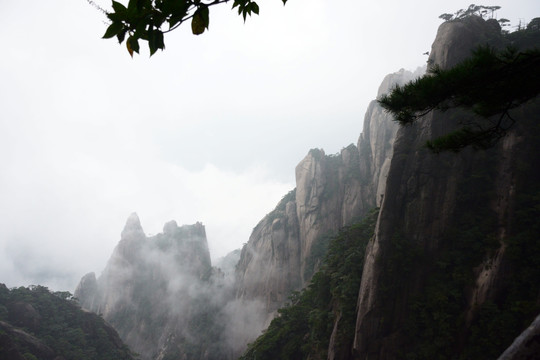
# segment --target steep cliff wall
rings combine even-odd
[[[293,191],[284,197],[274,211],[266,216],[254,229],[248,243],[243,247],[237,267],[237,298],[252,300],[258,299],[263,303],[266,312],[273,312],[286,300],[291,291],[300,288],[301,284],[300,263],[300,247],[298,229],[298,223],[294,198],[295,192]],[[261,330],[265,324],[261,324]]]
[[[488,343],[499,344],[516,335],[507,333],[517,331],[537,307],[538,287],[531,289],[532,295],[518,294],[519,277],[512,273],[522,266],[530,266],[531,260],[525,256],[519,260],[507,254],[509,243],[515,253],[531,238],[525,235],[532,223],[520,223],[516,207],[530,215],[538,205],[524,205],[538,194],[538,157],[529,152],[538,150],[538,102],[532,102],[515,110],[512,115],[519,120],[506,138],[489,151],[475,151],[468,149],[458,154],[432,154],[422,146],[426,141],[455,129],[465,114],[455,111],[429,114],[413,126],[400,128],[396,137],[394,151],[375,235],[368,247],[358,301],[358,309],[354,350],[357,359],[399,359],[408,356],[426,358],[451,358],[465,352],[464,358],[494,358],[493,354],[487,354]],[[448,68],[467,57],[475,46],[488,42],[496,46],[504,44],[498,24],[475,17],[470,17],[463,20],[444,23],[439,29],[429,60],[430,64]],[[527,301],[527,317],[505,311],[512,300],[514,305]],[[512,243],[520,235],[526,240],[521,244]],[[500,315],[504,312],[507,320],[505,326]],[[533,245],[529,251],[538,251]]]
[[[301,289],[308,283],[319,264],[330,236],[336,234],[340,228],[361,218],[366,212],[380,204],[392,154],[393,143],[398,126],[382,109],[374,100],[370,105],[364,120],[363,131],[359,138],[357,146],[351,144],[336,155],[326,155],[324,151],[319,149],[312,149],[296,167],[296,189],[282,199],[275,210],[266,216],[255,228],[243,250],[237,269],[238,284],[238,297],[242,299],[261,299],[269,315],[283,305],[292,291]],[[402,70],[385,78],[379,89],[379,94],[386,92],[395,84],[403,84],[422,73],[424,69],[420,69],[415,73]]]

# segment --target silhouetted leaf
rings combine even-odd
[[[120,14],[118,15],[124,14],[127,12],[127,8],[122,4],[118,2],[113,0],[112,3],[113,11],[114,9],[115,13]]]
[[[139,45],[138,40],[136,37],[132,36],[130,36],[127,41],[126,43],[127,49],[129,53],[131,56],[132,58],[134,52],[139,53]]]
[[[105,33],[102,38],[106,39],[111,38],[115,36],[122,31],[123,27],[123,24],[120,22],[113,22],[107,29]]]
[[[149,31],[149,37],[148,42],[149,40],[150,56],[151,56],[159,49],[164,49],[164,47],[163,32],[159,30],[152,30],[154,31]]]
[[[208,29],[209,23],[209,12],[208,7],[204,6],[200,6],[196,11],[193,16],[191,25],[193,34],[198,35],[204,33],[205,29]]]
[[[120,43],[122,43],[124,41],[126,33],[127,33],[127,29],[123,28],[125,29],[122,30],[116,35],[119,42]]]
[[[251,11],[256,14],[258,15],[259,13],[259,7],[257,3],[256,2],[252,2],[250,6],[251,7]]]

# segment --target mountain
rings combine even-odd
[[[254,359],[312,359],[341,358],[349,354],[354,338],[356,301],[360,284],[366,247],[373,234],[378,212],[376,208],[364,217],[362,221],[343,228],[330,240],[326,254],[319,269],[312,278],[309,285],[300,292],[294,292],[290,299],[290,303],[278,310],[278,314],[260,337],[249,345],[241,360]]]
[[[458,153],[433,154],[425,146],[426,141],[448,133],[471,119],[462,109],[428,113],[413,126],[399,127],[375,101],[370,104],[357,145],[349,145],[338,154],[328,156],[322,149],[312,149],[296,168],[296,186],[255,227],[244,248],[223,261],[223,271],[211,265],[203,224],[178,226],[174,221],[166,224],[162,234],[147,238],[136,215],[129,217],[120,241],[100,278],[88,273],[81,281],[75,294],[85,308],[102,315],[143,359],[233,359],[243,354],[241,359],[493,359],[500,355],[540,312],[540,247],[538,242],[540,210],[540,165],[537,150],[540,146],[540,100],[536,99],[510,111],[516,124],[494,147],[486,150],[465,149]],[[473,16],[441,24],[427,64],[447,69],[468,57],[476,46],[488,44],[500,49],[507,45],[522,47],[540,43],[539,31],[531,27],[516,34],[504,34],[496,21]],[[403,70],[385,77],[377,96],[422,74],[423,68],[414,73]],[[233,273],[230,259],[238,259]]]
[[[41,286],[24,287],[8,289],[4,284],[0,284],[0,358],[4,360],[91,360],[130,360],[134,358],[128,349],[122,342],[116,331],[101,318],[94,314],[81,310],[77,302],[70,298],[70,294],[61,292],[53,293],[46,288]]]
[[[117,330],[124,341],[143,359],[174,359],[178,358],[201,359],[220,359],[224,351],[220,343],[223,330],[219,313],[224,307],[228,292],[224,274],[212,267],[204,226],[200,223],[180,227],[173,221],[166,223],[162,233],[149,237],[145,235],[138,216],[133,213],[128,219],[121,235],[121,239],[101,276],[97,280],[93,273],[85,275],[74,293],[84,308],[99,314]]]
[[[468,115],[458,110],[430,113],[413,126],[399,128],[395,142],[394,153],[374,239],[368,247],[359,294],[354,350],[358,358],[392,359],[399,358],[458,358],[492,359],[500,354],[540,311],[540,283],[534,279],[540,276],[538,235],[540,180],[539,159],[535,154],[540,146],[539,110],[540,102],[537,98],[511,112],[516,122],[507,135],[494,147],[485,151],[466,149],[459,153],[433,154],[422,146],[426,141],[455,130]],[[441,25],[431,51],[429,62],[444,69],[452,66],[469,56],[472,49],[487,43],[498,48],[510,44],[495,21],[473,16],[459,21],[447,22]],[[519,37],[515,37],[510,41],[515,48],[520,46]],[[536,44],[540,44],[539,32],[535,30]],[[531,34],[526,31],[522,37],[528,39]]]
[[[515,123],[508,134],[493,148],[486,150],[467,149],[457,153],[434,154],[425,147],[426,141],[455,130],[468,115],[458,110],[430,113],[417,124],[398,129],[377,221],[353,224],[332,238],[327,255],[309,285],[280,310],[264,334],[251,344],[241,359],[344,359],[493,359],[505,352],[501,359],[532,359],[538,357],[538,320],[527,327],[540,312],[540,247],[538,242],[540,210],[540,165],[537,150],[540,146],[539,100],[535,99],[512,111]],[[445,23],[440,28],[429,58],[430,66],[451,67],[469,56],[472,49],[486,42],[500,48],[510,43],[518,48],[535,37],[540,45],[540,32],[536,30],[505,36],[495,20],[486,21],[476,16],[461,20]],[[505,351],[523,329],[527,330]]]
[[[237,268],[237,297],[246,300],[259,300],[263,302],[269,320],[275,315],[275,311],[286,302],[291,292],[305,287],[320,264],[331,236],[336,234],[341,228],[360,219],[370,210],[380,204],[392,155],[393,143],[398,126],[374,100],[369,106],[364,121],[364,128],[356,146],[352,144],[341,150],[340,154],[326,155],[322,149],[312,149],[296,168],[296,188],[284,197],[275,209],[257,224],[242,252]],[[424,69],[419,69],[415,74],[403,70],[385,77],[379,89],[379,94],[386,92],[395,84],[403,84],[420,75]]]
[[[398,127],[374,100],[370,105],[364,124],[364,130],[356,146],[351,144],[336,155],[327,155],[320,149],[312,149],[296,168],[297,187],[283,198],[276,208],[255,227],[249,240],[242,250],[233,252],[219,262],[221,269],[212,267],[203,224],[178,226],[175,222],[166,223],[162,233],[152,237],[146,237],[136,213],[130,216],[121,235],[121,239],[101,276],[97,279],[93,272],[83,277],[75,292],[83,308],[99,314],[117,330],[124,341],[144,359],[167,359],[182,355],[189,359],[233,359],[240,355],[249,343],[260,334],[293,291],[303,289],[320,265],[330,238],[344,226],[355,222],[379,203],[392,153],[391,148]],[[418,75],[402,70],[385,78],[379,92],[387,91],[395,83],[403,84]]]
[[[233,252],[219,262],[221,269],[212,267],[204,229],[201,223],[179,227],[173,221],[164,226],[163,233],[150,237],[145,235],[137,215],[133,214],[128,218],[119,242],[100,278],[91,272],[82,278],[75,292],[83,308],[101,315],[117,330],[124,341],[144,359],[167,359],[182,355],[189,359],[232,359],[238,357],[269,323],[278,308],[284,305],[292,291],[303,289],[319,266],[331,236],[344,226],[353,223],[378,204],[391,156],[391,150],[397,126],[381,109],[376,102],[372,102],[365,120],[364,129],[357,146],[351,144],[336,155],[326,155],[323,150],[312,149],[296,168],[297,187],[283,198],[276,208],[255,227],[249,240],[242,250]],[[380,91],[386,91],[395,83],[404,83],[418,75],[402,70],[385,78]]]

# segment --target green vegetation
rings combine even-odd
[[[227,2],[230,0],[129,0],[127,7],[119,2],[112,0],[112,12],[102,9],[91,0],[86,1],[105,14],[110,22],[103,38],[116,38],[121,44],[127,37],[126,44],[128,52],[132,57],[134,52],[139,53],[139,40],[147,41],[152,56],[158,49],[164,50],[165,46],[163,35],[174,30],[187,21],[191,20],[191,27],[193,35],[199,35],[209,28],[210,19],[209,14],[209,7]],[[259,5],[253,0],[234,0],[232,9],[238,8],[238,13],[246,20],[247,15],[259,14]],[[288,1],[282,0],[284,4]]]
[[[471,16],[479,16],[483,18],[493,18],[495,12],[501,8],[500,6],[485,6],[472,4],[466,9],[461,9],[453,14],[446,13],[439,16],[439,18],[448,21],[457,20],[465,18]],[[508,21],[503,21],[504,24]],[[501,22],[501,20],[497,21]],[[507,19],[502,19],[503,20]]]
[[[303,275],[304,279],[310,279],[317,269],[324,258],[325,254],[327,253],[328,245],[331,240],[333,236],[330,234],[323,234],[314,240],[309,253],[306,257],[304,274]]]
[[[39,339],[57,355],[67,360],[124,360],[133,359],[132,353],[122,343],[116,332],[97,315],[82,311],[70,294],[66,292],[50,292],[47,288],[42,286],[20,287],[9,290],[5,285],[0,284],[0,307],[4,310],[0,312],[0,320],[26,332]],[[42,353],[36,353],[39,349],[18,338],[11,339],[16,345],[18,353],[28,360],[46,358]]]
[[[294,293],[290,298],[290,304],[279,310],[279,314],[272,322],[267,330],[254,343],[250,344],[247,351],[240,359],[244,360],[253,359],[261,360],[268,359],[294,360],[326,358],[331,334],[333,330],[334,323],[338,322],[335,337],[335,347],[340,351],[349,353],[353,341],[356,316],[356,305],[358,290],[361,280],[365,250],[368,242],[372,237],[378,213],[376,208],[364,220],[341,230],[329,243],[327,253],[319,271],[314,275],[309,286],[300,292]]]
[[[512,34],[501,35],[501,39],[514,45],[503,50],[497,50],[491,46],[481,46],[474,51],[471,57],[450,69],[442,69],[436,66],[429,69],[427,75],[402,86],[396,86],[391,93],[383,96],[379,100],[380,105],[394,115],[395,119],[402,125],[411,125],[420,118],[435,110],[444,111],[457,108],[467,110],[463,114],[460,128],[446,135],[427,142],[426,146],[436,153],[443,151],[458,151],[469,145],[479,148],[489,148],[505,135],[517,120],[510,114],[512,110],[540,94],[540,50],[537,46],[540,42],[540,32],[537,26],[529,26]],[[537,47],[525,49],[533,43]]]

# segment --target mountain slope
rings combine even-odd
[[[127,347],[123,344],[115,330],[97,315],[83,311],[74,300],[68,300],[70,293],[51,293],[47,288],[40,286],[14,288],[10,290],[0,283],[0,358],[7,360],[30,360],[34,359],[47,360],[130,360],[134,358]]]
[[[300,292],[292,295],[288,305],[278,310],[278,314],[260,337],[249,346],[247,351],[240,359],[245,360],[252,359],[267,360],[278,359],[284,360],[340,358],[349,353],[354,337],[357,289],[360,285],[362,267],[366,246],[373,234],[378,211],[372,211],[363,221],[344,228],[331,239],[323,263],[307,287]]]

